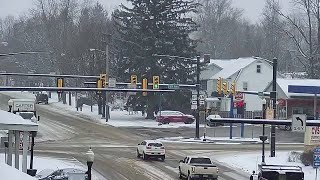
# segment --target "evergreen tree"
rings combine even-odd
[[[198,27],[192,18],[193,13],[196,13],[199,4],[192,0],[128,0],[131,4],[130,8],[121,4],[120,9],[115,11],[113,15],[119,35],[119,39],[123,55],[128,58],[123,58],[123,62],[118,69],[120,73],[127,73],[128,80],[131,74],[137,74],[141,83],[142,76],[146,76],[150,83],[153,75],[160,75],[160,82],[171,83],[186,83],[194,79],[194,67],[190,61],[179,58],[159,57],[153,56],[153,54],[161,54],[173,56],[188,57],[194,57],[196,54],[196,41],[190,38],[190,33],[196,31]],[[148,118],[152,118],[155,108],[156,98],[152,93],[148,93]],[[173,98],[178,100],[174,102],[179,104],[179,99]],[[186,95],[180,98],[185,99]],[[171,105],[175,108],[174,104]]]

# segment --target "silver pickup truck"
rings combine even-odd
[[[188,156],[183,159],[185,160],[181,160],[179,164],[179,178],[181,179],[184,177],[188,179],[211,179],[215,180],[218,179],[219,169],[211,162],[210,158],[201,156]]]

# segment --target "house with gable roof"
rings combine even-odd
[[[206,93],[208,97],[221,97],[216,93],[217,85],[217,81],[219,77],[223,78],[223,82],[228,82],[229,89],[232,82],[235,82],[237,90],[252,91],[263,91],[272,81],[272,65],[262,58],[256,57],[245,57],[247,58],[230,59],[224,60],[212,59],[205,69],[200,73],[201,87]],[[258,111],[262,110],[262,99],[255,95],[244,94],[243,101],[244,102],[246,111]],[[220,104],[219,111],[230,111],[230,99],[226,98],[219,98]]]

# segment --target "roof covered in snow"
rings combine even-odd
[[[21,117],[21,116],[8,112],[1,110],[0,111],[0,130],[12,130],[31,131],[38,131],[38,124],[36,123],[31,122],[31,120],[26,120]]]
[[[320,86],[320,79],[291,79],[277,78],[277,83],[279,86],[283,91],[286,95],[287,97],[294,96],[315,96],[311,94],[297,93],[289,93],[288,90],[288,86],[291,85],[309,86]]]
[[[256,59],[252,57],[248,57],[246,58],[231,59],[221,60],[211,60],[209,66],[212,65],[222,68],[222,70],[217,73],[210,78],[211,79],[218,79],[219,77],[226,78],[224,79],[228,78],[237,72],[246,67],[252,63],[257,60],[258,59]]]
[[[0,169],[1,179],[7,180],[5,179],[20,180],[35,180],[37,179],[33,177],[16,169],[15,168],[8,165],[2,162],[0,162]]]

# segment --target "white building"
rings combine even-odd
[[[243,58],[224,60],[211,60],[206,69],[202,71],[200,76],[202,88],[206,91],[209,97],[216,97],[217,80],[219,77],[223,78],[223,82],[228,82],[229,89],[231,83],[235,81],[237,90],[252,91],[263,91],[272,81],[272,65],[264,59],[257,57],[246,57],[248,58]],[[244,101],[247,112],[248,111],[262,110],[262,100],[256,95],[250,95],[246,94],[244,97]],[[230,111],[230,99],[226,99],[222,98],[220,110],[223,111]]]

